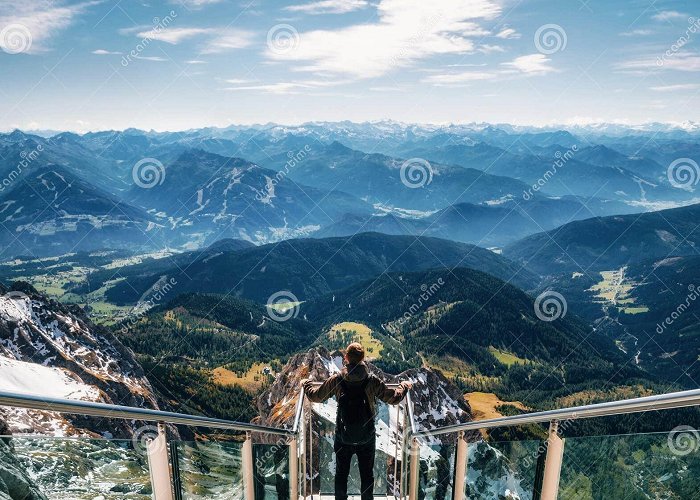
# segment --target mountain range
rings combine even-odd
[[[362,230],[384,230],[393,234],[430,235],[494,247],[580,219],[633,213],[666,206],[692,203],[695,199],[692,185],[682,189],[670,184],[667,170],[674,159],[695,157],[698,138],[692,131],[617,129],[609,136],[600,129],[546,130],[487,124],[440,126],[403,125],[393,122],[341,123],[312,123],[291,127],[276,125],[198,129],[181,132],[149,132],[133,129],[78,134],[63,132],[44,137],[19,131],[0,135],[0,194],[6,257],[28,253],[43,256],[93,248],[93,242],[104,241],[112,248],[194,250],[222,238],[238,238],[261,244],[302,236],[346,236]],[[59,173],[73,189],[52,190],[38,176],[51,175],[46,169]],[[30,201],[20,225],[16,204],[19,198]],[[652,133],[662,134],[659,149],[652,151],[647,143]],[[143,173],[157,173],[152,185],[144,185]]]
[[[135,274],[128,268],[119,271],[127,278],[105,292],[108,299],[119,304],[133,303],[145,295],[157,284],[173,280],[179,293],[194,291],[230,294],[264,303],[273,293],[288,290],[299,300],[304,301],[351,285],[386,272],[405,271],[458,266],[476,268],[529,288],[537,281],[535,275],[491,251],[472,245],[428,237],[392,236],[376,233],[362,233],[354,236],[317,239],[297,239],[237,250],[211,252],[208,256],[165,269],[152,270],[150,266],[141,266]],[[106,273],[102,273],[103,279],[112,279]],[[93,280],[93,286],[100,286],[98,280]]]
[[[649,259],[661,259],[674,256],[697,255],[700,235],[696,230],[700,225],[700,203],[689,206],[646,213],[593,218],[569,223],[550,231],[529,236],[504,248],[504,255],[527,266],[540,274],[556,274],[562,272],[575,272],[586,273],[590,271],[608,270]]]

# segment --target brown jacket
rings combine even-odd
[[[375,399],[379,399],[384,402],[391,405],[395,405],[402,401],[407,393],[407,389],[403,384],[394,389],[390,388],[380,379],[374,375],[370,374],[366,364],[362,362],[355,365],[348,365],[344,366],[340,373],[335,374],[331,376],[319,386],[313,387],[313,381],[307,380],[304,384],[305,395],[312,402],[321,403],[333,396],[338,398],[340,390],[340,382],[344,379],[347,383],[354,384],[361,384],[368,376],[370,379],[366,388],[369,403],[373,415],[376,415],[376,408]]]

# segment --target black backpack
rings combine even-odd
[[[374,418],[366,391],[370,379],[369,375],[361,384],[351,384],[341,379],[338,401],[338,409],[336,423],[336,435],[341,444],[354,445],[365,444],[375,438],[375,429]]]

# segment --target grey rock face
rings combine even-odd
[[[0,500],[44,500],[46,498],[25,472],[23,467],[15,455],[11,438],[4,438],[0,440]],[[5,436],[9,436],[9,428],[5,420],[0,415],[0,435]]]

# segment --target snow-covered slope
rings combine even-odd
[[[75,375],[67,370],[8,358],[0,357],[0,390],[9,392],[31,394],[41,397],[75,399],[86,401],[102,401],[101,394],[97,387],[86,384]],[[14,432],[31,433],[38,429],[56,436],[63,436],[70,432],[72,426],[57,413],[53,412],[39,412],[14,408],[7,408],[4,413],[9,426]]]
[[[104,402],[132,406],[157,408],[156,397],[133,353],[122,345],[109,331],[90,323],[79,308],[62,305],[38,293],[27,284],[17,283],[14,290],[0,289],[0,390],[46,396]],[[111,422],[84,419],[70,422],[55,414],[34,411],[30,413],[13,411],[8,421],[14,431],[38,433],[71,434],[82,430],[116,435],[131,434],[126,423],[117,421]]]

